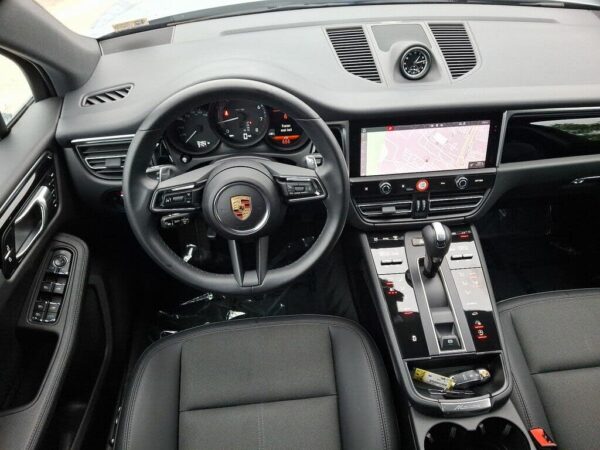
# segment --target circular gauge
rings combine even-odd
[[[242,147],[250,146],[259,142],[266,134],[269,124],[267,112],[264,105],[244,100],[232,100],[219,103],[216,108],[215,120],[217,129],[225,140],[234,145]]]
[[[270,125],[267,134],[266,141],[275,147],[284,150],[291,150],[296,149],[303,145],[307,140],[308,138],[305,134],[303,129],[298,125],[296,121],[283,111],[276,109],[272,109],[270,112]]]
[[[209,119],[208,106],[203,106],[194,109],[177,119],[168,132],[171,138],[170,140],[175,144],[176,148],[186,153],[195,154],[203,154],[211,151],[215,149],[220,141],[218,134],[212,129]]]
[[[429,52],[426,48],[419,46],[413,46],[406,50],[402,55],[400,61],[400,71],[405,78],[412,80],[417,80],[423,78],[428,72],[431,66],[431,57]]]

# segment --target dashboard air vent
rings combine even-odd
[[[368,41],[362,26],[355,26],[357,27],[332,28],[325,30],[341,64],[345,70],[354,75],[377,83],[381,83],[381,78]]]
[[[412,199],[400,199],[395,201],[382,202],[376,203],[377,202],[361,203],[357,204],[357,206],[362,215],[370,219],[396,218],[409,217],[412,211]]]
[[[484,197],[484,191],[473,191],[475,192],[453,193],[431,193],[429,204],[429,217],[436,216],[461,214],[466,215],[471,213],[481,205]]]
[[[444,57],[446,63],[453,79],[459,78],[471,71],[477,64],[477,59],[470,38],[463,23],[430,23],[429,26]]]
[[[131,84],[121,86],[112,88],[84,96],[82,102],[82,106],[86,107],[91,106],[102,104],[109,103],[121,100],[128,96],[134,85]]]
[[[88,170],[98,177],[106,179],[117,180],[121,180],[127,152],[132,139],[121,139],[107,140],[109,139],[95,142],[91,141],[77,143],[75,146],[80,157]]]

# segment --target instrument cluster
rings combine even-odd
[[[178,118],[168,129],[166,135],[167,142],[175,149],[191,156],[205,155],[216,150],[223,144],[235,148],[245,148],[252,147],[264,142],[274,149],[285,152],[299,149],[307,143],[308,138],[303,129],[286,112],[247,100],[228,100],[197,107]]]

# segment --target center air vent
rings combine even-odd
[[[130,138],[124,139],[109,139],[95,142],[93,141],[85,141],[80,143],[76,143],[75,147],[86,167],[89,170],[95,175],[101,178],[115,180],[121,180],[126,157],[131,140]]]
[[[381,78],[377,66],[373,57],[372,51],[362,26],[327,29],[326,32],[333,47],[343,68],[350,73],[357,76],[377,83],[381,83]]]
[[[471,71],[477,64],[477,59],[470,38],[463,23],[430,23],[429,26],[445,59],[448,68],[453,79],[459,78]]]
[[[395,201],[359,203],[357,206],[362,215],[370,219],[396,218],[407,217],[411,217],[413,200],[409,197],[407,198],[399,199]]]
[[[462,214],[463,215],[471,214],[474,210],[478,208],[482,202],[484,197],[484,191],[474,191],[476,192],[452,193],[431,193],[429,203],[429,210],[428,217],[436,216]]]
[[[112,88],[84,96],[82,102],[82,106],[86,107],[91,106],[102,104],[109,103],[121,100],[128,96],[134,85],[131,84],[121,86]]]

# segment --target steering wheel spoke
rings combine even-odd
[[[160,214],[187,213],[193,212],[201,210],[203,191],[210,171],[205,166],[168,179],[161,179],[162,172],[159,172],[159,182],[153,194],[150,204],[150,209],[153,213]]]
[[[237,240],[228,240],[228,245],[233,271],[234,277],[240,287],[249,287],[261,285],[268,271],[268,260],[269,236],[261,236],[255,243],[255,261],[256,268],[246,272],[243,266],[242,258],[241,243]]]
[[[327,193],[321,180],[316,170],[272,161],[265,161],[263,163],[273,175],[280,188],[283,197],[287,203],[291,204],[299,202],[305,202],[321,200],[327,198]]]

